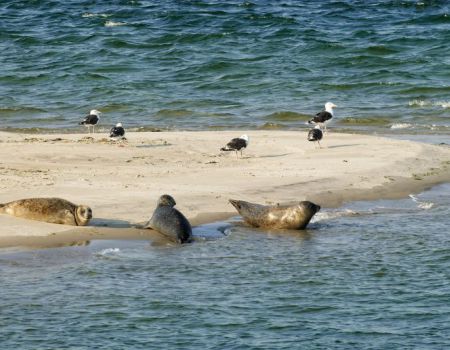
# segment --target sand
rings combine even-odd
[[[125,142],[113,142],[101,134],[71,134],[31,135],[0,132],[0,203],[31,197],[60,197],[76,203],[89,205],[93,209],[94,217],[89,227],[74,227],[20,219],[6,215],[0,215],[0,246],[29,245],[46,237],[66,243],[95,238],[128,238],[147,239],[156,237],[154,231],[135,228],[149,219],[161,194],[168,193],[176,199],[178,208],[196,225],[235,216],[234,208],[228,203],[228,198],[239,199],[265,204],[290,203],[302,200],[310,200],[324,207],[336,207],[347,201],[404,197],[443,182],[450,182],[450,148],[446,145],[433,145],[374,136],[328,132],[322,144],[323,148],[317,150],[313,143],[306,141],[306,131],[261,131],[249,130],[250,145],[242,158],[237,158],[234,152],[225,153],[218,150],[231,139],[245,132],[239,131],[155,132],[128,133]]]

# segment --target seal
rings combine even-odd
[[[255,227],[259,227],[277,229],[305,229],[313,216],[320,210],[320,206],[308,201],[302,201],[294,205],[287,205],[283,206],[279,205],[275,206],[268,206],[237,200],[230,199],[229,201],[236,209],[247,223]]]
[[[188,243],[192,241],[192,229],[190,223],[182,213],[175,208],[176,202],[172,196],[165,194],[158,199],[157,207],[153,213],[153,215],[144,227],[153,229],[175,240],[180,243]]]
[[[92,211],[90,207],[83,205],[76,205],[66,200],[59,198],[30,198],[28,199],[23,199],[3,204],[0,204],[0,214],[3,213],[22,218],[52,223],[79,226],[86,226],[92,217]]]

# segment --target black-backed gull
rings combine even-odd
[[[237,156],[237,152],[240,151],[242,158],[242,151],[248,146],[249,142],[249,137],[245,134],[238,138],[234,138],[230,141],[229,141],[225,147],[221,148],[221,151],[235,151],[236,153],[236,158]]]
[[[110,138],[123,138],[125,134],[125,130],[123,127],[122,123],[118,123],[113,127],[111,128],[110,133]]]
[[[317,126],[309,131],[308,135],[307,137],[308,141],[317,142],[319,146],[319,148],[321,148],[320,141],[323,137],[323,134],[320,128],[320,125],[317,125]]]
[[[312,118],[312,119],[307,122],[310,124],[317,124],[326,131],[326,123],[328,122],[334,117],[333,108],[337,107],[336,105],[331,102],[327,102],[325,105],[325,109],[322,111],[316,114],[316,116]]]
[[[93,134],[95,131],[95,126],[99,121],[101,112],[97,110],[94,109],[89,112],[89,115],[86,116],[83,121],[80,122],[79,125],[84,125],[88,128],[90,134],[90,129],[91,125],[93,129]]]

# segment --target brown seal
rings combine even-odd
[[[76,205],[66,200],[58,198],[30,198],[28,199],[23,199],[3,204],[0,204],[0,214],[6,214],[27,219],[47,222],[51,223],[78,226],[86,226],[92,217],[92,211],[90,207],[83,205]]]
[[[283,206],[279,205],[275,206],[268,206],[237,200],[233,200],[229,199],[230,203],[236,208],[239,213],[247,223],[253,226],[258,227],[278,229],[305,229],[312,217],[320,210],[320,206],[308,201],[302,201],[294,205],[287,205]]]

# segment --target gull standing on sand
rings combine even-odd
[[[333,108],[337,107],[336,105],[331,102],[327,102],[325,105],[325,110],[321,111],[322,112],[317,113],[315,117],[308,121],[308,124],[318,124],[322,130],[323,127],[326,133],[326,124],[334,117]]]
[[[95,126],[99,121],[101,112],[97,110],[94,109],[89,112],[89,115],[86,116],[83,121],[80,122],[79,125],[84,125],[88,128],[90,134],[90,128],[92,125],[93,131],[94,134],[95,132]]]
[[[111,128],[110,133],[110,138],[116,138],[116,139],[120,138],[124,138],[125,133],[125,129],[123,127],[122,123],[118,122],[115,126]]]
[[[323,134],[320,128],[320,125],[316,125],[313,129],[310,130],[307,137],[308,141],[317,142],[319,146],[319,148],[321,148],[320,141],[323,137]]]
[[[241,155],[241,159],[242,157],[242,151],[248,146],[249,142],[249,137],[245,134],[238,138],[234,138],[229,142],[228,142],[226,146],[220,149],[222,151],[235,151],[236,153],[236,157],[238,157],[236,152],[240,151]]]

